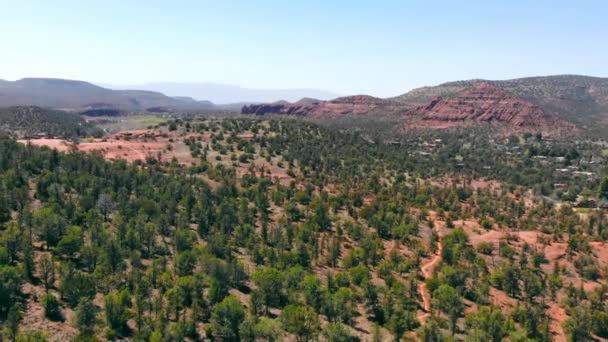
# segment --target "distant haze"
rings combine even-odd
[[[298,101],[303,98],[313,98],[321,100],[328,100],[338,97],[339,95],[328,91],[313,89],[251,89],[233,85],[213,83],[188,83],[161,82],[157,83],[152,83],[133,85],[115,85],[103,84],[102,86],[118,90],[135,89],[161,92],[170,96],[184,96],[191,97],[197,100],[206,100],[218,104],[243,103],[274,102],[281,100],[292,102]]]

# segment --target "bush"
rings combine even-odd
[[[60,307],[59,302],[55,296],[51,294],[47,294],[42,297],[41,301],[44,308],[45,317],[53,321],[65,321]]]
[[[93,298],[96,292],[96,284],[94,278],[86,273],[77,271],[75,272],[69,272],[61,278],[59,289],[63,300],[67,302],[71,307],[75,307],[82,297]]]
[[[477,247],[477,250],[478,252],[486,255],[490,255],[493,253],[494,247],[492,243],[487,241],[483,241],[482,243],[481,241]]]
[[[366,266],[362,264],[360,264],[350,269],[349,271],[351,279],[354,284],[359,286],[364,282],[369,281],[371,278],[370,272]]]
[[[328,341],[339,342],[345,342],[355,341],[359,340],[352,336],[350,330],[345,325],[338,323],[331,323],[326,325],[323,329],[323,335]]]
[[[505,243],[503,243],[499,248],[499,255],[506,258],[511,259],[515,256],[516,253],[513,247],[510,246]]]
[[[81,245],[81,231],[80,227],[76,226],[72,226],[68,228],[68,232],[59,242],[56,249],[58,253],[68,255],[72,255],[80,251]]]
[[[115,340],[117,336],[116,331],[110,328],[107,328],[106,331],[106,338],[110,341],[111,341]]]

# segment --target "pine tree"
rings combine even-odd
[[[598,196],[599,198],[604,200],[608,200],[608,177],[603,177],[600,183],[598,190]]]

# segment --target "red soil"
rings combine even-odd
[[[58,150],[60,152],[67,152],[74,147],[72,143],[62,139],[48,139],[45,138],[41,139],[36,139],[18,140],[18,142],[25,144],[30,144],[36,146],[46,146],[50,148]]]

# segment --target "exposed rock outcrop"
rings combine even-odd
[[[266,104],[255,104],[242,107],[242,114],[261,115],[273,114],[280,115],[286,115],[303,116],[316,118],[329,117],[333,117],[343,115],[358,115],[367,114],[374,111],[393,112],[403,108],[403,105],[396,102],[365,95],[358,95],[354,96],[343,97],[328,101],[322,101],[306,98],[294,103],[281,102]]]
[[[410,126],[416,127],[418,126],[431,128],[436,127],[446,127],[466,125],[484,122],[507,124],[515,128],[532,129],[543,131],[558,129],[574,128],[572,124],[565,121],[526,100],[515,95],[488,82],[483,82],[449,97],[438,97],[426,105],[418,107],[408,113],[414,119]]]

